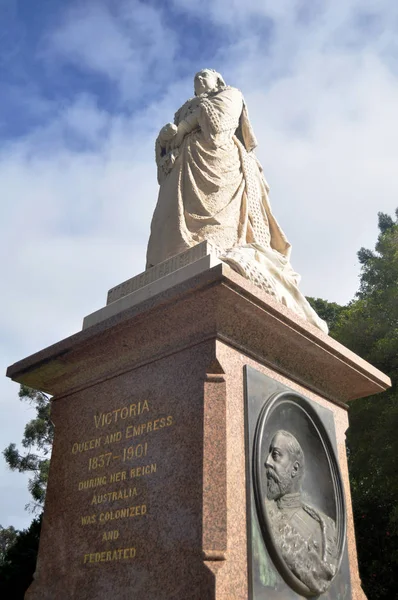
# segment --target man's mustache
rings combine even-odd
[[[267,466],[266,465],[266,470],[267,478],[269,479],[273,479],[276,483],[280,483],[280,479],[279,477],[274,470],[273,467]]]

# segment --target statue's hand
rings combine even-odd
[[[176,149],[180,146],[187,132],[186,130],[182,128],[180,129],[181,123],[178,127],[178,129],[177,133],[171,142],[172,148]]]
[[[196,114],[191,114],[185,119],[180,122],[177,129],[177,132],[171,143],[173,148],[178,148],[181,144],[185,136],[189,133],[194,129],[199,126],[198,119]]]

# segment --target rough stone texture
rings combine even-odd
[[[55,425],[55,438],[36,578],[27,595],[28,600],[90,600],[139,598],[143,600],[248,600],[243,368],[247,363],[334,411],[339,455],[348,508],[348,544],[354,600],[363,599],[357,568],[344,439],[348,423],[345,401],[384,390],[390,383],[387,377],[280,305],[224,265],[220,265],[11,366],[7,372],[13,379],[54,394],[52,415]],[[134,515],[102,523],[99,515],[142,506],[131,510]],[[106,475],[106,482],[96,488],[79,490],[79,482]],[[93,504],[94,496],[120,491],[128,497]],[[156,464],[156,472],[133,478],[131,469]],[[148,408],[135,415],[119,409],[147,401]],[[126,471],[126,478],[110,483],[110,475]],[[131,426],[150,422],[153,431],[142,431]],[[82,525],[82,516],[96,515],[96,523]],[[117,539],[103,539],[104,533],[118,531]],[[107,433],[122,437],[105,444]],[[109,414],[101,427],[101,413]]]
[[[212,578],[202,559],[202,539],[205,535],[202,524],[203,452],[203,389],[208,349],[202,346],[161,360],[54,402],[53,416],[56,433],[37,576],[37,580],[28,597],[46,600],[109,598],[127,599],[132,597],[164,600],[175,597],[200,599],[211,597]],[[94,416],[146,400],[150,409],[135,418],[121,419],[122,413],[116,413],[119,418],[117,422],[96,429]],[[134,547],[137,551],[135,558],[108,562],[91,562],[84,563],[86,555]],[[146,515],[116,519],[104,524],[98,522],[102,515],[133,506],[145,505]],[[136,489],[137,496],[128,499],[92,505],[93,497],[106,492]],[[133,424],[158,420],[172,416],[172,424],[152,432],[134,436]],[[147,442],[148,448],[146,455],[123,462],[123,449]],[[112,452],[110,466],[89,471],[89,458]],[[101,447],[73,454],[74,443],[97,438],[101,436]],[[94,489],[78,490],[79,482],[106,474],[108,482]],[[144,476],[130,478],[131,468],[156,464],[156,472]],[[105,445],[106,434],[122,432],[123,441]],[[126,472],[126,480],[109,484],[110,474]],[[103,541],[103,534],[110,531],[119,531],[118,540]],[[96,524],[82,525],[81,517],[97,514]]]
[[[190,265],[211,254],[217,255],[218,250],[207,241],[204,241],[185,251],[153,267],[148,269],[142,273],[118,285],[108,291],[107,300],[107,304],[114,302],[125,296],[130,294],[156,281],[169,275],[174,272]],[[188,274],[185,278],[191,277],[199,271],[193,273],[188,270]],[[174,285],[180,281],[173,281]]]
[[[282,305],[224,264],[220,264],[108,319],[67,338],[9,367],[8,376],[27,385],[57,395],[72,392],[93,383],[178,351],[189,345],[216,338],[313,390],[334,401],[345,403],[353,399],[381,392],[391,385],[389,378],[371,365]]]
[[[120,298],[107,304],[104,308],[98,310],[85,317],[83,323],[83,329],[90,327],[115,315],[121,312],[186,280],[220,263],[215,251],[202,257],[188,264],[184,267],[181,267],[168,274],[161,277],[129,294],[120,293]],[[184,258],[187,253],[181,253],[180,257]],[[206,241],[200,245],[209,246]]]

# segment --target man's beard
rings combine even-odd
[[[288,492],[291,485],[291,478],[289,473],[285,473],[281,476],[277,475],[277,473],[271,468],[267,468],[267,498],[270,500],[274,500],[278,499],[283,496]]]

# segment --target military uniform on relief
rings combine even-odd
[[[313,592],[321,593],[327,589],[336,572],[337,557],[337,544],[336,529],[334,521],[318,509],[302,502],[300,494],[287,494],[268,507],[269,514],[276,543],[280,548],[283,557],[287,565],[294,575],[299,579]]]

